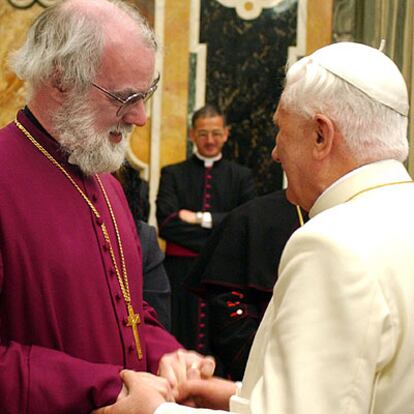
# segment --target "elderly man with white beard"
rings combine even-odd
[[[214,369],[213,362],[194,353],[180,350],[181,346],[157,321],[152,310],[142,299],[142,264],[141,249],[134,222],[119,184],[109,173],[119,168],[124,159],[127,133],[133,125],[144,126],[146,119],[144,102],[155,91],[159,77],[154,70],[156,44],[153,33],[136,10],[119,0],[68,0],[46,9],[34,22],[22,47],[12,56],[11,63],[17,75],[28,83],[30,94],[26,107],[17,114],[16,119],[0,131],[0,412],[42,414],[85,413],[118,402],[126,410],[139,404],[128,384],[142,375],[155,386],[167,400],[172,400],[174,388],[188,376],[208,376]],[[164,379],[151,374],[158,372]]]

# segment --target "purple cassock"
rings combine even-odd
[[[134,222],[119,183],[109,174],[100,175],[115,214],[123,246],[133,307],[140,314],[141,322],[138,327],[143,353],[142,359],[138,360],[132,329],[126,325],[127,310],[106,242],[102,234],[99,222],[73,185],[25,136],[12,122],[0,131],[0,413],[26,414],[89,413],[92,409],[114,402],[121,388],[119,372],[122,368],[156,372],[159,359],[164,353],[176,350],[181,345],[159,325],[152,310],[142,299],[142,266],[141,249]],[[70,174],[99,212],[108,229],[118,264],[120,260],[113,224],[101,190],[95,178],[84,176],[78,168],[68,163],[57,142],[32,119],[27,111],[20,111],[16,118],[53,156]]]

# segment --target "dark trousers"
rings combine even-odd
[[[197,345],[197,338],[199,334],[199,311],[200,299],[194,294],[187,291],[183,284],[194,261],[194,258],[188,257],[166,256],[164,262],[164,266],[170,281],[171,289],[171,331],[176,338],[188,349],[196,349]]]

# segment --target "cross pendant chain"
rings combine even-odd
[[[114,212],[109,199],[99,175],[95,175],[96,180],[101,190],[108,208],[115,231],[119,252],[121,265],[121,269],[118,267],[111,241],[105,223],[101,223],[101,229],[105,240],[109,245],[109,249],[111,257],[117,277],[128,311],[127,326],[132,328],[138,359],[141,360],[143,356],[137,325],[141,323],[140,317],[138,313],[136,314],[131,303],[131,297],[129,289],[128,279],[126,266],[121,239]],[[101,216],[91,201],[64,167],[30,134],[20,122],[16,119],[14,122],[18,128],[25,136],[52,164],[58,168],[71,183],[89,207],[97,219],[101,219]]]
[[[128,311],[128,319],[127,326],[131,327],[133,334],[135,342],[138,359],[141,360],[142,358],[142,351],[140,339],[138,331],[137,325],[141,323],[140,317],[138,313],[137,314],[135,313],[131,303],[127,303]]]

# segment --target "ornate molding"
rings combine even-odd
[[[238,15],[243,19],[248,20],[252,20],[258,17],[261,13],[264,8],[270,8],[275,6],[284,0],[216,0],[221,4],[226,7],[231,8],[235,8]]]
[[[59,0],[8,0],[9,4],[16,8],[21,9],[27,9],[31,7],[36,4],[36,3],[45,8],[50,6],[56,3]]]

